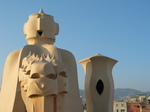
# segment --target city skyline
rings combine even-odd
[[[84,71],[82,67],[78,62],[79,61],[86,58],[94,55],[98,53],[111,58],[118,60],[118,63],[114,66],[112,75],[114,79],[115,88],[131,88],[136,89],[142,91],[150,91],[148,84],[150,72],[150,32],[150,13],[149,15],[150,10],[149,5],[150,1],[133,0],[119,1],[121,0],[111,1],[102,1],[97,0],[93,1],[89,0],[78,1],[80,0],[72,1],[67,0],[59,1],[51,1],[45,0],[36,2],[27,0],[23,1],[15,0],[17,1],[8,1],[10,2],[2,1],[0,3],[1,16],[0,21],[0,31],[1,35],[0,40],[0,48],[1,52],[0,65],[0,80],[1,80],[3,69],[4,63],[6,58],[9,53],[15,50],[23,48],[27,43],[25,40],[25,36],[23,33],[23,25],[28,21],[28,16],[34,13],[38,13],[41,8],[43,9],[45,13],[54,16],[54,20],[59,24],[60,30],[59,34],[56,36],[56,40],[55,45],[59,48],[65,49],[73,53],[76,59],[78,72],[79,88],[82,89],[84,88]]]

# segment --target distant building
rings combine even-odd
[[[139,102],[128,102],[127,105],[127,112],[141,112],[141,106]]]
[[[136,98],[130,98],[129,102],[136,102],[137,101]]]
[[[129,101],[123,100],[125,101],[119,102],[114,102],[114,112],[150,112],[150,96],[148,96],[145,94],[139,94],[134,98],[129,98]]]
[[[150,105],[150,95],[148,95],[147,100]]]
[[[150,112],[150,105],[145,103],[137,102],[127,102],[127,112]]]
[[[145,94],[138,94],[137,97],[137,102],[143,102],[147,103],[147,95]]]
[[[127,102],[114,102],[114,112],[127,112]]]

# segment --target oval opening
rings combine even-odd
[[[99,95],[101,95],[104,89],[104,85],[101,79],[97,82],[96,89]]]

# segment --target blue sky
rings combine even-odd
[[[23,26],[26,21],[27,22],[29,14],[37,13],[42,8],[46,14],[53,15],[56,22],[59,23],[60,31],[55,44],[57,47],[71,51],[74,55],[77,62],[85,58],[89,57],[98,53],[112,58],[118,60],[118,63],[114,66],[113,73],[114,80],[115,84],[115,88],[130,88],[137,89],[143,91],[150,91],[149,81],[150,73],[150,8],[150,0],[85,0],[43,0],[39,1],[31,0],[23,0],[25,1],[16,0],[14,1],[10,0],[6,1],[2,0],[0,2],[0,49],[1,53],[0,64],[0,78],[1,80],[3,69],[4,63],[7,55],[11,52],[15,50],[20,49],[27,43],[23,34]],[[79,86],[82,90],[84,87],[84,71],[81,65],[77,63],[79,83]]]

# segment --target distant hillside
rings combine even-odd
[[[116,99],[120,97],[125,97],[129,96],[130,97],[134,97],[138,94],[145,94],[149,95],[150,93],[150,91],[146,92],[143,92],[138,90],[127,88],[123,89],[120,88],[116,89],[115,90],[114,98]]]
[[[146,92],[143,92],[138,90],[127,88],[124,89],[118,88],[116,89],[115,90],[114,95],[114,99],[119,99],[121,97],[125,97],[129,96],[130,97],[134,97],[138,94],[145,94],[149,95],[150,93],[150,91]],[[80,90],[80,95],[85,98],[84,91],[85,90]]]

